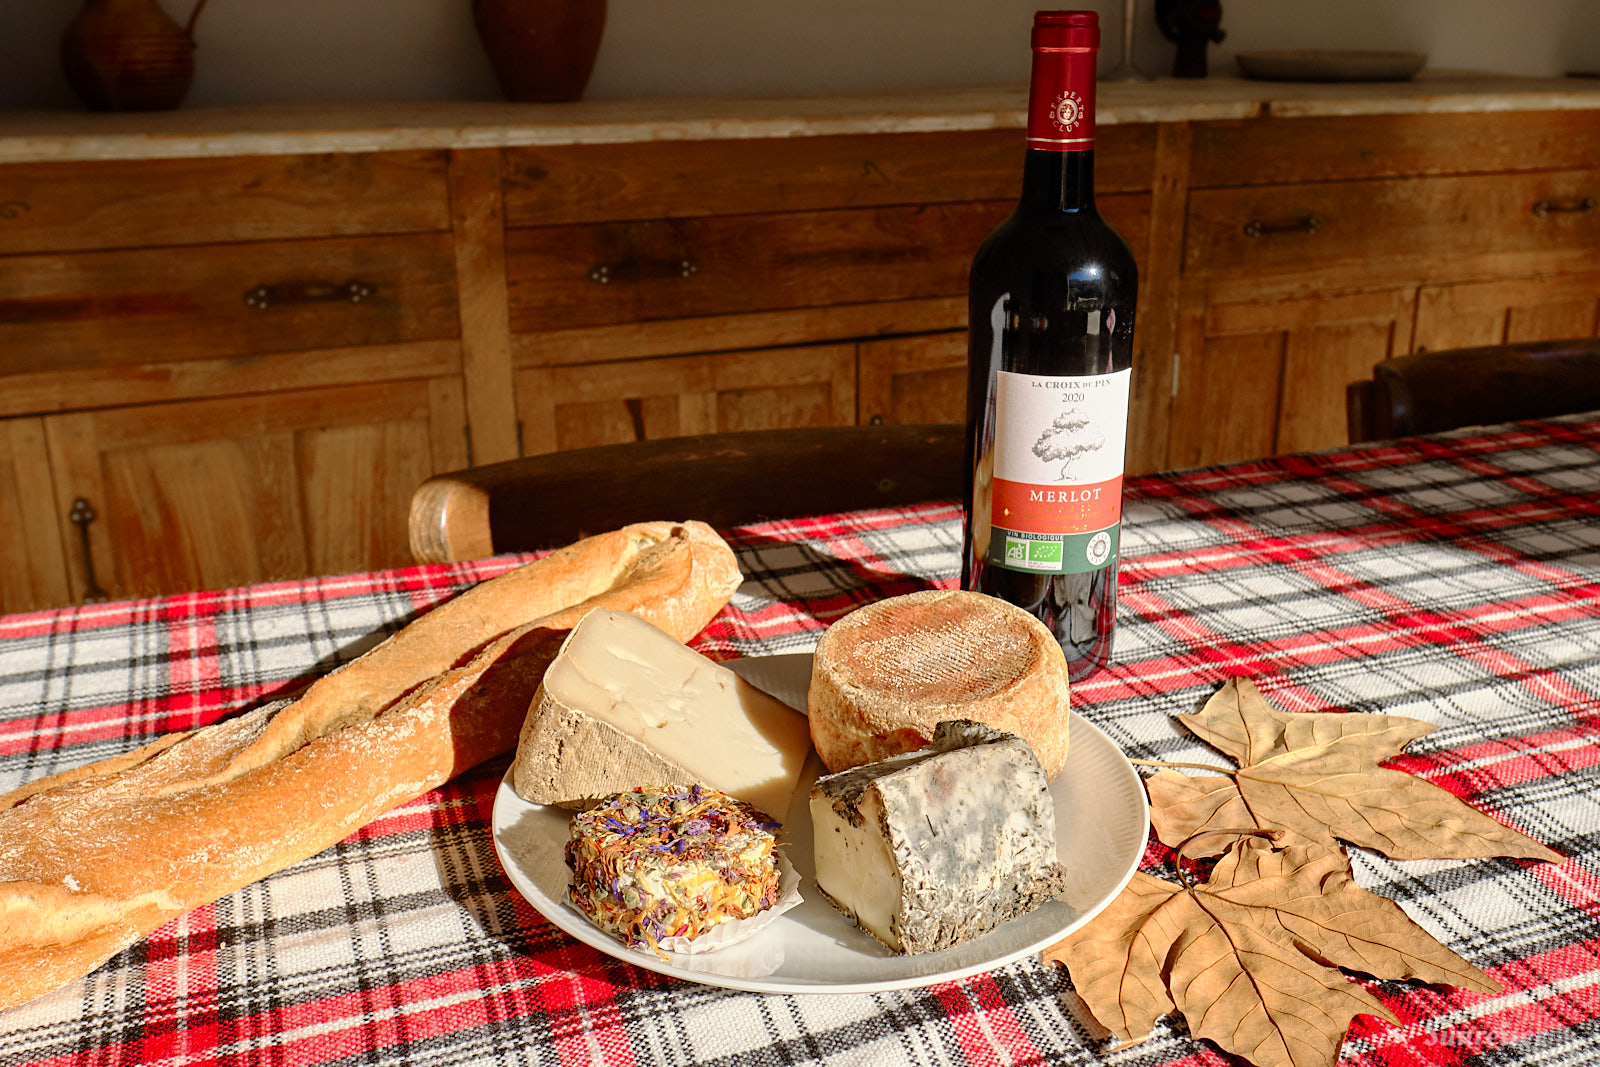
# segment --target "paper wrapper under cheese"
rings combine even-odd
[[[273,704],[192,732],[161,739],[136,751],[25,786],[0,799],[0,1009],[24,1002],[69,982],[177,915],[322,851],[393,807],[514,746],[528,704],[567,631],[595,606],[631,611],[687,641],[722,608],[741,579],[728,546],[702,523],[648,523],[589,538],[481,585],[424,615],[356,661],[316,682],[296,700]]]

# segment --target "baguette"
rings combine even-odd
[[[0,1009],[23,1003],[80,977],[170,919],[322,851],[384,812],[513,747],[543,672],[572,626],[596,606],[636,613],[685,642],[702,629],[728,600],[741,578],[731,550],[704,524],[650,523],[589,538],[472,589],[414,621],[368,653],[317,681],[295,700],[283,701],[31,784],[0,798]]]

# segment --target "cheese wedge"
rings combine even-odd
[[[905,955],[944,949],[989,932],[1004,921],[1026,913],[1062,892],[1067,874],[1056,859],[1054,807],[1043,770],[1029,745],[1019,738],[973,721],[940,722],[928,747],[822,777],[811,790],[816,885],[833,904],[884,945]]]
[[[582,807],[599,798],[638,787],[702,784],[742,799],[779,821],[785,818],[810,746],[806,718],[638,617],[601,608],[590,613],[572,630],[546,673],[523,726],[513,767],[512,788],[532,803]]]

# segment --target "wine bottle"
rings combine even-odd
[[[999,597],[1028,610],[1052,629],[1062,646],[1074,681],[1109,663],[1115,621],[1121,506],[1137,280],[1135,261],[1127,246],[1096,210],[1093,193],[1095,71],[1100,29],[1095,11],[1037,12],[1032,32],[1033,61],[1021,197],[1015,212],[986,239],[974,258],[969,286],[969,358],[963,587]]]

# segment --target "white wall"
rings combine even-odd
[[[1023,81],[1028,67],[1027,31],[1036,2],[1023,0],[611,0],[607,31],[588,94],[590,98],[841,92],[922,86]],[[197,76],[187,106],[286,101],[405,99],[494,99],[498,90],[474,35],[469,0],[211,0],[198,22]],[[1369,48],[1426,51],[1434,67],[1539,75],[1600,69],[1600,0],[1221,0],[1227,40],[1212,50],[1212,73],[1232,74],[1235,51],[1286,48]],[[77,107],[59,71],[58,40],[82,0],[0,0],[0,107]],[[1172,50],[1153,26],[1153,0],[1140,0],[1137,60],[1149,73],[1168,73]],[[1120,56],[1121,0],[1090,0],[1102,14],[1104,63]],[[180,23],[187,19],[193,0],[160,0]]]

